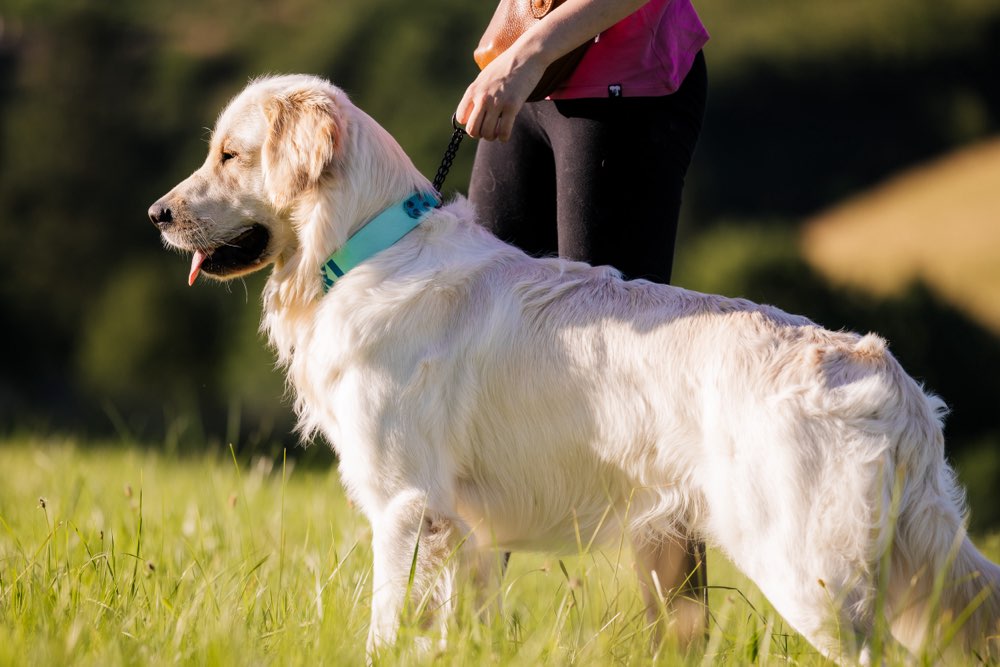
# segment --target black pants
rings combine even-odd
[[[596,265],[611,264],[628,277],[669,283],[684,180],[701,128],[707,93],[707,74],[703,55],[699,53],[682,86],[674,94],[661,97],[594,98],[527,103],[517,117],[509,143],[479,141],[470,184],[470,196],[483,224],[501,238],[536,256],[555,255]]]

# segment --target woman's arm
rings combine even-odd
[[[505,141],[509,138],[515,117],[538,82],[549,64],[634,12],[648,0],[566,0],[563,4],[555,8],[542,20],[538,21],[484,69],[467,89],[456,111],[457,120],[465,126],[470,135],[488,140],[499,139]]]

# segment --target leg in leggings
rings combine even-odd
[[[500,237],[534,255],[555,254],[597,265],[611,264],[629,278],[644,278],[658,282],[669,282],[684,179],[697,141],[706,99],[707,80],[703,57],[700,53],[683,85],[674,95],[652,98],[604,98],[536,102],[524,105],[509,143],[479,142],[470,187],[470,198],[485,225]]]
[[[517,117],[511,138],[507,143],[479,141],[471,176],[469,197],[479,216],[479,221],[499,238],[535,256],[557,255],[555,168],[551,147],[547,138],[537,122],[537,103],[530,103]]]

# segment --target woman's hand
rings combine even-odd
[[[549,64],[640,8],[648,0],[566,0],[563,4],[553,9],[542,21],[538,21],[520,36],[512,45],[485,68],[467,89],[456,111],[456,119],[465,125],[470,136],[491,140],[498,139],[505,141],[510,138],[515,117],[541,78]]]
[[[499,139],[504,141],[509,140],[515,118],[544,73],[546,65],[540,64],[538,58],[524,57],[517,48],[511,47],[488,64],[467,89],[456,111],[457,122],[464,124],[469,135],[487,140]]]

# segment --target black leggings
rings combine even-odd
[[[556,255],[597,265],[611,264],[628,277],[667,283],[670,279],[684,179],[701,129],[707,93],[707,74],[703,55],[699,53],[684,83],[674,94],[661,97],[592,98],[569,100],[545,100],[526,104],[516,119],[511,139],[507,143],[479,141],[472,173],[469,196],[485,226],[501,238],[536,256]]]

